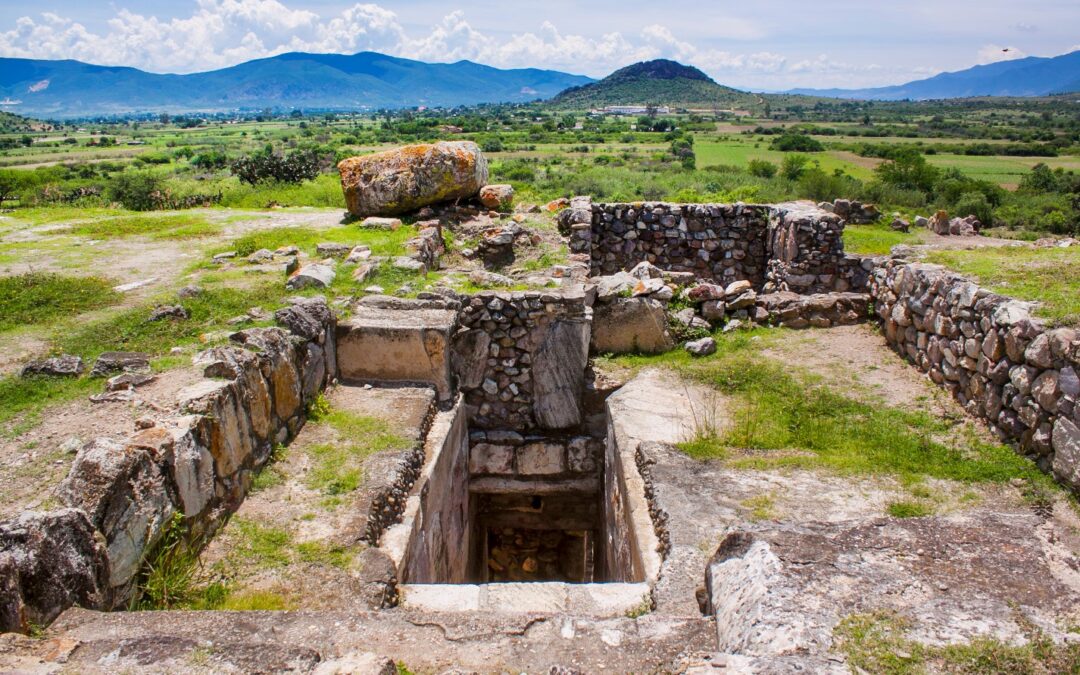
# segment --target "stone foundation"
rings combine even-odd
[[[170,528],[177,527],[198,548],[244,500],[255,472],[268,461],[275,445],[289,442],[303,425],[307,405],[336,375],[335,320],[324,299],[300,301],[275,316],[286,328],[252,328],[232,335],[235,345],[211,348],[196,357],[207,378],[179,393],[179,416],[141,430],[124,440],[93,439],[80,449],[58,495],[65,508],[47,513],[26,513],[0,526],[0,631],[29,629],[30,625],[45,625],[74,603],[101,610],[124,607],[133,596],[141,566]]]
[[[940,266],[885,259],[874,271],[870,292],[888,344],[951,393],[970,414],[986,420],[1002,439],[1014,442],[1043,469],[1074,489],[1080,489],[1080,356],[1080,332],[1071,328],[1051,329],[1030,314],[1030,305],[985,290]]]

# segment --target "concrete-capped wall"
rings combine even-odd
[[[57,495],[68,508],[46,513],[25,513],[0,527],[0,630],[27,630],[30,625],[46,625],[65,609],[77,603],[100,610],[124,606],[132,596],[141,565],[178,515],[188,537],[197,544],[205,540],[243,501],[255,472],[269,459],[274,445],[291,440],[303,425],[307,404],[337,375],[333,315],[322,298],[299,301],[275,315],[286,328],[252,328],[232,335],[236,345],[211,348],[196,357],[207,378],[179,392],[179,415],[140,431],[123,440],[93,439],[80,449]]]

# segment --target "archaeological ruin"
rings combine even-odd
[[[970,604],[940,589],[974,583],[1014,588],[1032,616],[1053,630],[1053,611],[1080,601],[1080,592],[1046,570],[1069,562],[1039,525],[1030,510],[991,517],[992,525],[952,519],[819,518],[789,529],[746,523],[710,495],[741,490],[728,469],[696,464],[672,446],[693,435],[702,415],[729,415],[700,388],[650,369],[618,382],[596,368],[599,355],[664,352],[679,348],[675,326],[724,331],[751,326],[826,329],[868,323],[916,371],[927,377],[995,435],[1071,490],[1080,490],[1080,336],[1074,328],[1048,328],[1024,303],[992,293],[945,269],[896,256],[860,257],[843,251],[844,217],[811,205],[601,203],[578,196],[553,216],[571,254],[556,287],[465,292],[433,288],[405,298],[372,293],[341,306],[320,298],[297,298],[274,314],[277,327],[246,328],[194,358],[203,378],[183,389],[174,406],[122,439],[92,439],[79,448],[51,509],[28,511],[0,524],[0,631],[52,630],[84,646],[64,653],[89,672],[110,663],[182,669],[177,660],[209,639],[231,650],[239,671],[385,672],[378,658],[354,669],[315,670],[368,653],[421,664],[432,672],[456,662],[468,672],[496,662],[559,672],[647,670],[703,672],[730,664],[735,672],[849,672],[830,652],[843,584],[866,597],[902,596],[930,622],[935,639],[963,631],[946,623],[981,618],[1004,625],[1009,601],[980,587]],[[419,430],[410,447],[377,455],[366,471],[372,494],[360,519],[363,567],[353,586],[338,592],[365,598],[363,612],[253,612],[242,618],[221,611],[131,612],[140,574],[179,521],[185,540],[206,547],[244,504],[256,476],[275,460],[275,452],[307,434],[306,416],[316,398],[333,391],[356,400],[384,395],[387,407],[415,405]],[[377,191],[378,171],[358,164],[341,174],[363,176],[345,191],[358,216],[416,214],[424,229],[410,260],[438,270],[445,236],[507,196],[493,189],[484,205],[466,201],[487,183],[486,164],[431,180],[468,180],[461,194],[439,190],[431,203]],[[976,561],[1006,541],[1050,553],[1027,566],[1023,551],[1006,550],[1000,581]],[[791,478],[807,504],[847,489],[845,478]],[[964,542],[964,562],[933,564],[923,552],[948,558],[948,541]],[[50,658],[26,645],[11,648],[39,665]],[[892,552],[886,564],[866,552],[879,544]],[[901,585],[900,578],[919,579],[919,589]]]

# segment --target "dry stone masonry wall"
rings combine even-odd
[[[581,396],[588,357],[590,315],[581,293],[501,292],[484,292],[463,300],[459,316],[459,326],[453,338],[452,360],[455,374],[469,410],[470,429],[516,429],[522,431],[564,429],[577,426],[582,421]]]
[[[309,300],[299,299],[275,316],[285,328],[252,328],[232,335],[235,345],[211,348],[195,358],[207,378],[179,393],[178,414],[121,440],[102,438],[91,440],[79,451],[57,495],[65,507],[51,512],[28,512],[0,525],[0,630],[26,630],[32,625],[45,625],[73,603],[102,610],[125,606],[133,595],[142,564],[171,526],[178,522],[193,543],[205,541],[243,501],[256,471],[271,457],[273,446],[290,441],[303,425],[306,406],[336,375],[335,318],[322,298]]]
[[[1080,489],[1080,351],[1080,335],[1074,328],[1049,328],[1031,315],[1027,304],[992,293],[938,266],[893,259],[881,262],[872,275],[871,292],[888,344],[946,389],[972,414],[988,421],[1003,439],[1014,441],[1043,468],[1074,489]]]
[[[571,253],[590,255],[590,272],[594,277],[632,269],[644,260],[666,271],[695,273],[695,277],[726,285],[739,280],[749,281],[756,290],[808,293],[863,290],[869,273],[859,257],[844,255],[842,237],[844,222],[839,216],[805,203],[775,205],[634,203],[594,204],[589,197],[575,197],[559,217],[560,230],[569,236]]]

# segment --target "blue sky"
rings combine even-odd
[[[287,0],[38,0],[33,3],[0,1],[0,56],[74,59],[109,65],[129,65],[156,72],[188,72],[207,70],[287,51],[351,53],[368,49],[428,61],[471,60],[500,67],[542,67],[599,77],[636,60],[665,57],[696,65],[720,82],[741,88],[858,87],[899,83],[981,63],[1030,55],[1049,56],[1080,49],[1080,0],[892,0],[759,0],[755,2],[668,0],[501,2],[493,0],[352,2]]]

